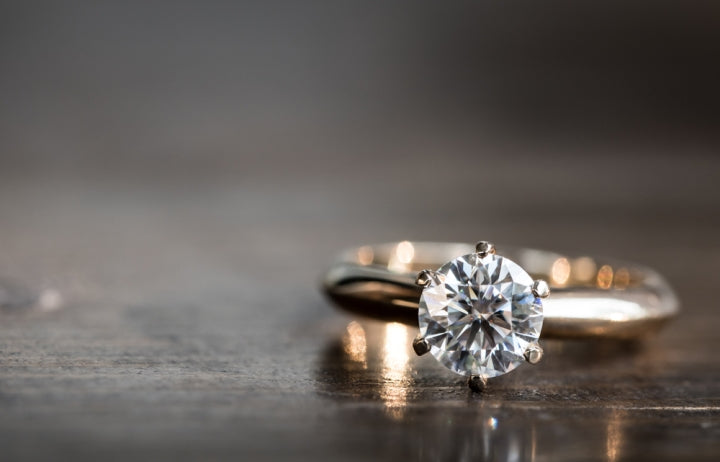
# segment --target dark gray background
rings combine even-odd
[[[720,366],[715,347],[720,318],[716,297],[720,259],[720,96],[719,83],[720,9],[714,2],[277,2],[3,2],[0,8],[0,281],[0,443],[5,458],[324,460],[716,460],[720,453]],[[389,358],[383,348],[390,334],[411,339],[415,333],[364,321],[368,354],[364,365],[343,354],[343,340],[350,318],[335,311],[316,289],[319,277],[336,252],[350,245],[399,239],[478,240],[622,257],[658,267],[680,292],[684,313],[660,335],[634,346],[547,343],[544,363],[501,378],[483,397],[471,396],[459,379],[428,358]]]

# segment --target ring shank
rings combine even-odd
[[[646,267],[621,261],[583,256],[571,257],[552,252],[503,246],[500,253],[523,267],[533,278],[547,280],[552,292],[551,296],[543,301],[544,319],[542,337],[580,338],[587,337],[634,338],[655,331],[678,312],[678,300],[670,286],[660,274]],[[423,289],[415,284],[417,273],[423,269],[436,269],[453,258],[474,252],[474,246],[456,243],[404,242],[359,247],[348,251],[328,270],[323,282],[325,292],[339,307],[352,312],[379,319],[417,325],[418,301]]]

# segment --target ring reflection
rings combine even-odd
[[[558,390],[546,384],[545,392],[534,385],[530,373],[516,383],[511,376],[490,393],[479,395],[470,393],[463,378],[454,381],[429,358],[417,358],[412,351],[413,329],[401,324],[369,321],[353,321],[338,329],[338,336],[325,349],[317,370],[318,384],[324,397],[329,397],[341,403],[343,425],[348,427],[381,426],[396,437],[410,459],[423,461],[472,460],[522,461],[551,460],[558,446],[565,446],[568,440],[583,435],[586,443],[579,451],[602,455],[603,459],[611,462],[622,459],[627,441],[627,412],[603,407],[573,409],[571,402],[558,406]],[[546,346],[552,357],[562,358],[558,366],[547,364],[556,375],[569,368],[581,368],[587,364],[606,365],[637,353],[629,344],[599,344],[595,342],[549,342]],[[359,405],[363,412],[352,412]],[[349,416],[352,422],[343,421]]]
[[[380,395],[390,416],[395,419],[402,418],[404,409],[407,404],[406,400],[409,386],[411,381],[408,367],[409,357],[408,347],[409,343],[408,327],[398,323],[388,323],[385,328],[382,352],[382,377]]]

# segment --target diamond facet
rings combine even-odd
[[[488,377],[495,377],[509,372],[525,361],[524,352],[531,346],[537,343],[542,328],[543,318],[542,302],[532,292],[533,281],[529,274],[511,260],[494,254],[483,256],[474,253],[455,258],[436,271],[437,279],[424,288],[419,302],[419,321],[420,333],[429,345],[431,354],[441,363],[458,374]]]

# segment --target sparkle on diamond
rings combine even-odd
[[[431,285],[423,290],[419,305],[419,320],[420,332],[430,345],[432,355],[444,365],[459,374],[493,377],[505,374],[524,362],[524,352],[529,345],[537,342],[543,323],[542,304],[539,298],[534,297],[531,290],[533,280],[519,265],[501,256],[491,255],[482,258],[476,254],[469,254],[452,260],[438,270],[440,283]]]

